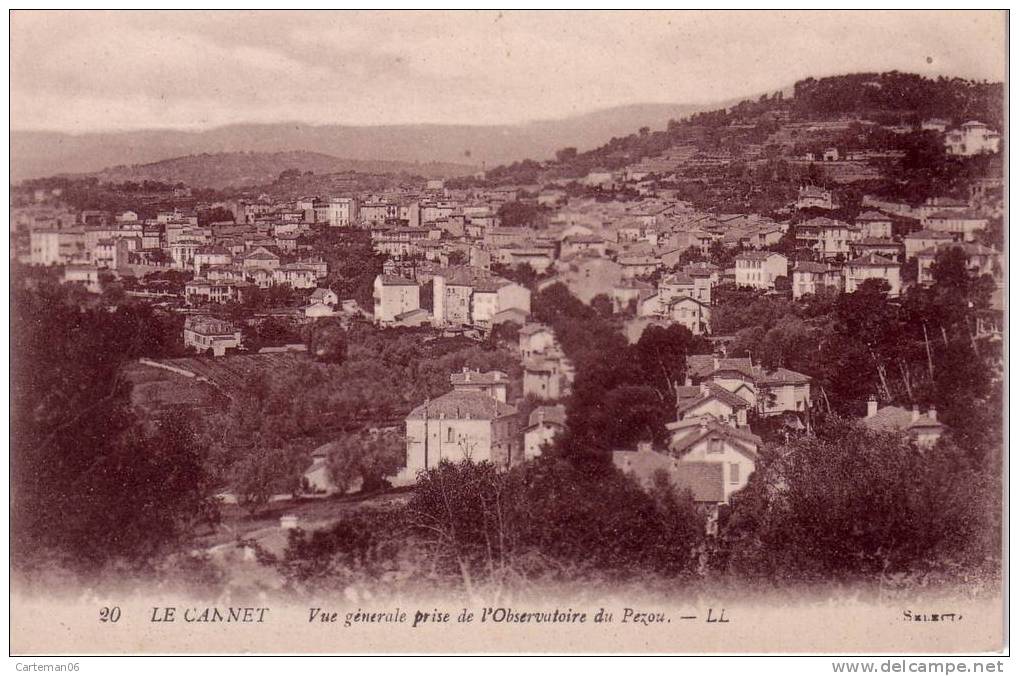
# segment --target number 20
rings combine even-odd
[[[115,606],[111,608],[105,607],[101,608],[99,614],[100,618],[100,622],[106,622],[115,623],[120,619],[121,611],[119,607]]]

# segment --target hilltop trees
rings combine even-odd
[[[880,111],[896,114],[906,110],[922,119],[938,117],[964,121],[968,119],[980,119],[1000,128],[1002,121],[1001,103],[1003,94],[1003,83],[983,83],[955,78],[940,77],[933,79],[914,74],[893,71],[884,73],[860,73],[820,78],[810,78],[797,82],[794,86],[793,108],[800,117],[826,117],[857,112],[868,114]]]

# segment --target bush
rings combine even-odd
[[[565,461],[545,457],[500,474],[490,463],[444,463],[421,474],[407,511],[409,528],[432,546],[437,566],[449,575],[460,577],[469,591],[481,581],[500,584],[514,580],[573,579],[591,576],[623,578],[654,572],[673,576],[691,569],[704,525],[688,495],[678,496],[671,486],[660,485],[651,495],[610,466],[586,474]]]
[[[968,455],[945,438],[932,449],[919,449],[905,433],[873,433],[850,421],[837,419],[815,437],[802,437],[771,454],[766,453],[746,489],[734,498],[732,511],[722,528],[716,564],[730,571],[753,576],[840,579],[909,572],[946,572],[958,566],[977,564],[995,553],[995,488],[987,476],[969,464]]]

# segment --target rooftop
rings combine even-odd
[[[377,278],[383,286],[418,286],[415,281],[395,275],[381,274]]]
[[[936,420],[936,411],[931,417],[931,412],[921,415],[917,409],[911,410],[896,406],[884,406],[873,415],[864,419],[863,424],[870,429],[877,431],[906,431],[921,428],[942,428],[945,426]]]
[[[564,405],[560,404],[552,406],[541,406],[537,407],[531,412],[528,422],[528,426],[531,427],[541,424],[551,424],[563,426],[566,421],[566,410]]]
[[[227,321],[205,316],[188,316],[185,321],[185,329],[205,336],[232,335],[239,330],[233,324]]]
[[[863,267],[897,267],[898,263],[873,252],[870,252],[848,262],[846,266]]]
[[[485,385],[501,383],[506,385],[509,381],[509,376],[503,372],[494,370],[486,372],[482,372],[464,367],[462,371],[450,374],[450,382],[454,385],[464,384]]]
[[[459,419],[493,420],[517,414],[517,409],[481,392],[454,390],[432,400],[428,400],[411,411],[407,416],[407,420],[424,420],[427,414],[428,419],[446,418]]]

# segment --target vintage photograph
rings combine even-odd
[[[999,654],[1007,648],[1005,604],[1007,215],[1007,11],[75,11],[10,11],[10,650],[12,655],[443,653]]]

